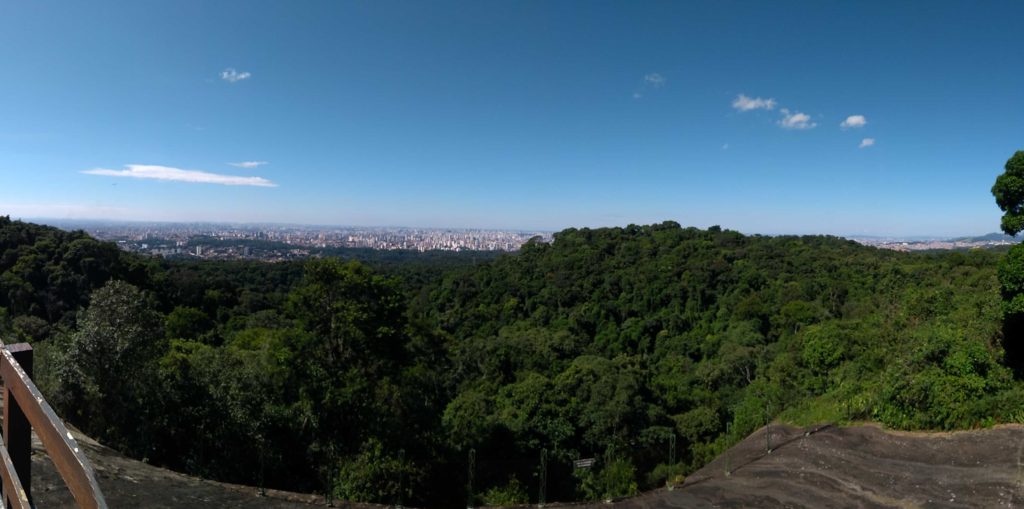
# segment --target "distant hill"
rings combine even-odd
[[[984,235],[971,237],[963,237],[950,239],[951,241],[958,242],[998,242],[1002,241],[1014,243],[1019,243],[1022,239],[1017,238],[998,232],[993,232]]]

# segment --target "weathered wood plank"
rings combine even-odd
[[[4,408],[3,413],[3,444],[14,467],[14,471],[27,497],[31,503],[31,426],[20,405],[13,398],[9,387],[6,383],[3,393]],[[30,379],[32,375],[33,359],[33,352],[31,346],[25,343],[20,343],[5,347]]]
[[[10,456],[5,447],[0,447],[0,479],[2,479],[3,499],[5,507],[13,509],[32,509],[26,491],[21,484]]]
[[[107,506],[90,464],[71,434],[54,412],[25,371],[20,367],[9,348],[0,348],[0,373],[5,383],[5,393],[9,392],[31,424],[58,471],[74,497],[79,507],[87,509],[106,509]]]

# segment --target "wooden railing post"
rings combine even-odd
[[[25,414],[13,395],[11,384],[5,384],[3,395],[4,414],[3,419],[3,440],[26,495],[31,502],[31,426]],[[33,351],[31,345],[27,343],[19,343],[5,346],[30,379],[32,375],[33,359]]]
[[[2,498],[8,509],[31,509],[29,486],[31,478],[31,440],[33,428],[54,465],[81,509],[108,509],[93,469],[71,433],[49,405],[31,379],[32,365],[32,348],[29,344],[4,345],[0,341],[0,376],[4,383],[4,401],[3,444],[0,448],[0,479],[3,489]]]

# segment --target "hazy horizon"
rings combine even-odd
[[[570,228],[608,228],[625,227],[631,224],[647,225],[664,222],[618,224],[579,226],[568,226],[559,230],[552,230],[540,228],[506,228],[439,226],[413,226],[397,224],[387,225],[365,225],[338,223],[334,224],[326,224],[262,221],[213,221],[139,220],[108,218],[67,218],[45,217],[23,217],[9,216],[14,220],[59,227],[63,224],[132,225],[205,225],[250,227],[263,226],[319,228],[385,229],[458,230],[529,232],[551,234]],[[1005,235],[997,229],[949,235],[922,233],[906,235],[880,235],[855,233],[789,232],[742,231],[727,225],[696,225],[679,223],[682,228],[693,227],[704,229],[714,226],[748,235],[778,236],[793,235],[823,235],[854,239],[921,240],[946,240],[960,238],[978,237],[993,234]],[[664,221],[674,221],[669,218]]]

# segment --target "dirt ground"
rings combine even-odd
[[[687,478],[684,484],[672,490],[659,490],[610,504],[623,509],[670,508],[812,508],[850,507],[861,508],[1024,507],[1024,426],[1002,426],[993,429],[950,433],[893,433],[874,426],[800,428],[772,425],[770,454],[766,454],[765,429],[759,430],[718,459]],[[129,460],[83,436],[75,436],[92,461],[110,507],[193,508],[302,508],[326,506],[323,497],[272,491],[261,497],[254,488],[201,480]],[[74,507],[71,497],[37,442],[33,460],[33,496],[37,508]],[[383,506],[334,504],[338,507],[379,508]],[[571,507],[609,507],[602,504],[572,504]]]

